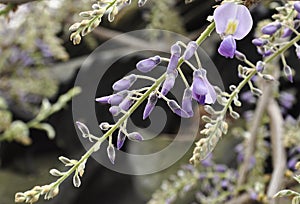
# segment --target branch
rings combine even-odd
[[[254,115],[252,121],[250,132],[250,136],[249,139],[245,153],[245,157],[243,163],[240,168],[238,182],[238,186],[240,186],[246,182],[246,180],[249,168],[250,161],[254,154],[255,150],[256,143],[257,137],[257,133],[264,113],[271,95],[272,91],[273,83],[268,83],[264,81],[263,90],[263,95],[259,98],[258,102],[257,107],[255,110]]]
[[[17,4],[17,5],[31,2],[35,1],[39,1],[37,0],[0,0],[0,3],[5,4]]]
[[[278,103],[273,99],[269,102],[268,109],[267,109],[270,119],[271,140],[272,146],[273,171],[271,179],[267,193],[268,198],[270,199],[270,203],[278,203],[272,198],[279,190],[283,183],[284,174],[286,166],[286,155],[284,147],[282,140],[283,134],[283,120],[281,112]]]

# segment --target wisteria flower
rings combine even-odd
[[[244,38],[250,31],[253,25],[253,21],[250,13],[248,9],[243,5],[238,5],[234,3],[225,3],[218,7],[214,12],[214,19],[216,26],[216,32],[221,36],[223,40],[220,45],[218,52],[223,56],[233,58],[236,50],[236,44],[235,40],[240,40]]]
[[[200,70],[198,70],[194,71],[193,76],[192,91],[192,95],[195,100],[200,104],[211,104],[215,103],[217,96],[217,95],[213,87],[208,80],[206,76],[206,70],[202,69]]]

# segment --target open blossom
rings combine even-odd
[[[223,56],[233,58],[236,50],[236,44],[235,40],[240,40],[244,38],[250,31],[253,25],[253,21],[249,11],[244,5],[238,5],[234,3],[225,3],[218,7],[214,12],[214,19],[216,26],[216,31],[223,39],[218,50],[219,53]]]
[[[200,104],[211,104],[215,103],[217,96],[217,95],[213,87],[208,80],[206,76],[206,70],[202,69],[200,70],[198,70],[194,71],[193,76],[192,91],[192,95],[195,100]]]

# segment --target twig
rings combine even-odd
[[[267,193],[267,195],[270,201],[270,203],[278,203],[272,198],[279,190],[283,183],[284,174],[286,166],[286,155],[284,147],[282,140],[283,134],[283,120],[281,112],[278,104],[273,98],[269,103],[267,110],[270,118],[271,141],[272,145],[272,147],[273,171],[271,179]]]
[[[37,0],[0,0],[0,3],[5,4],[22,4],[31,2],[35,1],[39,1]]]

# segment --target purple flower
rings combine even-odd
[[[272,35],[279,29],[281,28],[281,24],[278,22],[275,22],[268,24],[261,29],[261,30],[263,34]]]
[[[120,150],[124,144],[126,137],[126,135],[120,130],[119,129],[117,140],[117,149]]]
[[[132,74],[130,75],[125,77],[121,79],[114,83],[112,88],[114,89],[112,90],[118,91],[122,91],[127,89],[131,87],[136,80],[137,79],[136,75]]]
[[[183,95],[182,104],[182,110],[186,112],[190,117],[192,117],[194,113],[193,111],[192,104],[192,92],[191,88],[186,88]]]
[[[285,108],[288,109],[290,109],[293,105],[295,101],[296,100],[294,95],[293,94],[286,91],[282,91],[280,94],[279,99],[280,104]]]
[[[127,135],[128,139],[132,140],[133,141],[142,141],[143,139],[143,138],[140,133],[136,132],[133,132]]]
[[[158,98],[156,93],[151,93],[149,97],[148,96],[148,101],[145,107],[143,115],[143,120],[144,120],[150,115],[154,108],[157,102],[157,100]]]
[[[111,96],[104,96],[102,97],[94,99],[97,101],[95,102],[104,103],[109,103],[109,100]]]
[[[181,52],[181,49],[179,45],[178,44],[174,44],[171,48],[171,55],[170,60],[168,64],[167,71],[170,72],[174,72],[174,71],[177,67]]]
[[[235,40],[240,40],[246,36],[250,31],[253,25],[253,21],[249,11],[244,5],[240,5],[233,3],[225,3],[220,6],[214,11],[214,19],[216,26],[216,32],[222,36],[223,40],[218,50],[221,55],[227,57],[233,58],[236,49],[236,45]]]
[[[266,49],[262,47],[258,47],[257,49],[258,53],[262,55],[264,57],[270,56],[270,55],[274,53],[270,50],[266,50]]]
[[[299,14],[300,12],[300,2],[295,2],[294,4],[294,8]]]
[[[199,70],[194,71],[193,76],[192,90],[193,98],[199,103],[203,105],[204,104],[212,104],[216,101],[217,95],[214,89],[208,80],[206,76],[206,71],[203,69]]]
[[[169,100],[167,103],[169,107],[172,111],[173,112],[178,115],[182,117],[185,115],[182,115],[182,111],[183,112],[181,108],[175,100]]]
[[[137,63],[136,68],[140,71],[144,73],[148,72],[155,68],[161,61],[160,55],[159,57],[158,55],[147,59],[145,59]]]
[[[297,157],[293,157],[288,161],[287,165],[289,169],[294,170],[295,170],[295,166],[298,161],[298,158]]]
[[[175,70],[172,72],[167,73],[167,75],[162,87],[161,94],[165,96],[173,87],[175,83],[176,78],[178,75],[178,74],[177,70]]]
[[[187,46],[185,51],[183,55],[183,59],[185,60],[189,60],[195,53],[198,47],[198,44],[194,41],[190,41]]]
[[[243,92],[241,95],[241,98],[242,100],[247,102],[251,104],[255,104],[256,103],[256,99],[252,93],[251,91],[245,91],[247,92]]]

